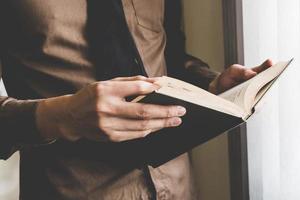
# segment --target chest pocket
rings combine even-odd
[[[131,0],[132,2],[136,17],[138,25],[142,27],[151,31],[157,32],[161,32],[163,30],[164,12],[164,0]]]

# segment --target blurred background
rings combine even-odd
[[[225,66],[224,40],[223,23],[223,0],[183,0],[184,28],[186,35],[186,46],[188,53],[201,59],[208,63],[213,70],[220,71],[224,70]],[[200,199],[207,200],[230,200],[230,188],[228,142],[227,134],[226,133],[194,149],[191,153],[197,181],[197,185],[200,195]]]

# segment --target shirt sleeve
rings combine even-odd
[[[35,116],[36,107],[39,100],[19,100],[5,96],[4,96],[3,92],[0,92],[0,159],[6,159],[10,157],[14,152],[23,148],[40,144],[44,144],[43,140],[37,130]],[[5,38],[3,31],[3,29],[0,29],[0,61],[5,50],[5,46],[4,42]],[[3,5],[4,1],[0,1],[0,27],[4,26],[4,13],[3,9],[5,9]],[[2,72],[1,61],[0,64],[0,81],[2,77]]]
[[[166,56],[173,58],[168,60],[168,66],[172,66],[172,68],[168,69],[171,75],[175,77],[191,83],[200,87],[207,90],[209,89],[209,84],[217,77],[219,73],[214,71],[209,68],[208,64],[204,62],[200,59],[187,54],[185,48],[185,35],[182,29],[182,9],[181,0],[165,0],[165,28],[167,37],[167,41]],[[178,62],[180,64],[178,67]]]
[[[193,81],[194,83],[195,84],[207,90],[208,90],[211,83],[218,77],[220,73],[210,69],[208,64],[207,64],[200,59],[187,54],[185,54],[184,65],[184,67],[186,71],[187,77]]]
[[[36,127],[35,118],[35,112],[38,100],[24,100],[20,101],[9,97],[0,96],[0,159],[7,159],[16,151],[26,147],[38,145],[43,143],[43,140],[39,134]]]

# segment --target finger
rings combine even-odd
[[[239,65],[235,65],[231,70],[233,71],[230,73],[232,78],[237,82],[239,83],[239,82],[247,80],[254,77],[256,74],[257,76],[257,72],[256,72],[251,69],[246,68],[243,66]]]
[[[150,134],[153,131],[149,130],[145,130],[147,131],[112,131],[110,135],[109,140],[115,142],[121,142],[136,139],[143,138]]]
[[[257,72],[256,72],[251,69],[244,69],[243,75],[242,76],[243,80],[247,80],[252,78],[257,75]]]
[[[111,80],[114,81],[136,81],[140,80],[141,81],[145,81],[150,83],[154,83],[160,78],[158,77],[147,77],[140,75],[136,76],[128,77],[118,77]]]
[[[259,66],[253,68],[251,69],[257,73],[259,73],[272,66],[273,64],[272,60],[268,59]]]
[[[150,77],[152,78],[148,78],[153,82],[154,82],[154,83],[159,81],[159,79],[160,81],[162,77]]]
[[[157,119],[175,117],[180,117],[185,115],[186,114],[186,110],[184,107],[180,106],[173,106],[175,105],[168,106],[149,104],[139,103],[125,102],[123,101],[114,106],[114,108],[110,114],[117,116],[121,116],[125,118],[140,119]]]
[[[87,135],[85,138],[89,140],[101,142],[106,142],[110,141],[115,142],[120,142],[135,139],[146,137],[149,134],[155,131],[150,130],[138,131],[118,131],[112,130],[105,134],[104,135],[101,131],[100,135],[99,132]]]
[[[139,81],[112,81],[111,84],[112,90],[111,88],[112,93],[116,96],[125,97],[136,95],[143,95],[151,93],[159,88],[159,86],[155,84],[150,83],[150,82],[138,80]]]
[[[108,125],[103,125],[108,129],[116,131],[138,131],[155,130],[170,127],[174,127],[179,126],[182,122],[181,118],[177,117],[172,117],[174,118],[155,119],[143,120],[130,119],[118,118],[107,118],[106,121],[110,123],[106,123]],[[102,119],[102,123],[105,123],[105,120],[103,121]]]
[[[111,80],[114,81],[136,81],[138,80],[151,82],[152,84],[153,80],[152,79],[141,75],[136,75],[138,76],[124,77],[118,77]]]

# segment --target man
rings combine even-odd
[[[180,28],[180,0],[174,0],[53,0],[49,1],[35,0],[4,0],[0,2],[1,16],[1,47],[2,75],[9,97],[0,97],[0,158],[5,159],[18,149],[21,153],[20,198],[24,200],[111,199],[197,199],[193,186],[189,157],[185,154],[155,169],[147,166],[136,168],[127,163],[116,165],[102,158],[113,157],[112,160],[119,160],[115,153],[120,142],[144,137],[155,130],[177,126],[182,123],[181,118],[186,112],[185,108],[176,105],[162,106],[126,102],[126,97],[150,93],[157,88],[152,78],[166,74],[189,81],[213,92],[218,93],[254,76],[272,64],[268,60],[262,65],[250,70],[238,65],[232,66],[219,76],[209,71],[205,63],[184,53],[184,38]]]

